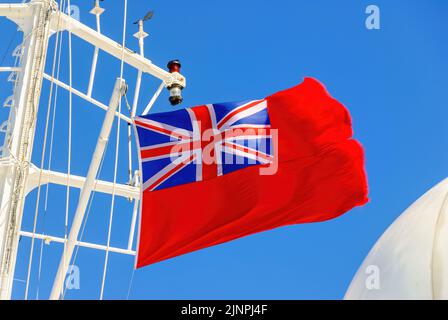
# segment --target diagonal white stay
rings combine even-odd
[[[125,81],[119,77],[116,82],[107,113],[106,114],[103,124],[92,159],[86,179],[81,190],[77,208],[72,223],[69,236],[67,242],[64,256],[61,260],[59,266],[55,279],[50,297],[51,300],[57,300],[61,297],[62,285],[68,268],[78,239],[78,235],[83,221],[89,199],[92,191],[93,191],[96,177],[98,172],[101,160],[103,157],[108,139],[112,128],[114,118],[114,114],[126,89]],[[115,184],[113,187],[113,191],[115,194]]]
[[[84,100],[106,111],[108,110],[108,106],[107,106],[103,103],[87,95],[76,89],[70,87],[70,86],[63,82],[49,75],[44,73],[43,75],[44,79],[45,79],[66,90],[74,94]],[[124,115],[116,110],[115,114],[123,120],[129,123],[133,123],[131,118]]]

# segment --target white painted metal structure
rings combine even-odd
[[[422,299],[426,300],[433,299],[448,299],[448,178],[430,190],[405,211],[386,231],[371,250],[353,280],[346,294],[345,299],[357,300],[396,299],[405,300]]]
[[[78,238],[78,237],[90,197],[93,190],[100,164],[103,157],[113,124],[114,114],[120,102],[120,100],[127,90],[125,82],[123,79],[117,79],[114,90],[98,140],[96,148],[94,153],[92,159],[87,176],[82,188],[77,208],[72,224],[70,233],[63,258],[61,260],[51,294],[50,299],[55,300],[59,300],[63,287],[64,281]]]
[[[97,16],[97,30],[92,29],[60,11],[54,0],[32,0],[28,3],[18,4],[0,4],[0,15],[16,23],[24,35],[24,42],[15,54],[20,57],[20,65],[16,67],[0,67],[0,72],[10,72],[15,84],[14,94],[8,103],[14,105],[5,129],[6,135],[0,163],[0,299],[11,299],[19,236],[29,237],[66,244],[65,259],[61,258],[60,267],[53,288],[51,298],[60,299],[60,290],[75,245],[101,250],[133,255],[132,244],[140,193],[138,171],[132,179],[134,185],[127,185],[95,180],[98,167],[115,115],[132,124],[132,118],[135,114],[140,89],[141,77],[144,72],[162,80],[161,88],[177,83],[185,87],[185,78],[177,73],[170,73],[158,67],[144,57],[143,40],[146,36],[142,24],[136,36],[139,40],[140,53],[135,53],[100,33],[100,16],[104,10],[97,4],[91,12]],[[102,130],[87,177],[76,176],[63,173],[40,169],[31,163],[36,122],[43,79],[47,79],[54,84],[107,111]],[[68,240],[61,238],[34,233],[21,230],[24,202],[28,193],[39,185],[50,183],[58,184],[82,189],[72,228]],[[135,200],[128,247],[124,249],[79,241],[78,234],[88,200],[94,184],[97,192],[113,194]],[[92,45],[95,49],[87,93],[83,93],[51,76],[44,73],[49,38],[57,31],[67,31]],[[137,87],[130,117],[115,111],[123,93],[124,79],[118,79],[109,107],[93,98],[92,93],[99,50],[107,53],[138,70]],[[160,92],[159,89],[150,102],[151,107]]]

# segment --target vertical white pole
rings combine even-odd
[[[114,91],[111,98],[108,110],[107,111],[93,156],[91,162],[85,182],[81,191],[79,201],[71,227],[70,232],[66,246],[66,250],[60,261],[59,267],[53,285],[52,291],[50,297],[51,300],[57,300],[60,298],[63,287],[65,277],[73,254],[74,249],[78,240],[78,235],[82,224],[89,198],[93,189],[100,164],[102,158],[107,144],[114,120],[116,110],[121,98],[125,93],[126,88],[125,81],[119,77],[115,84]]]
[[[131,119],[135,117],[139,98],[141,86],[142,76],[142,72],[140,69],[137,76],[134,96],[133,103],[131,111]],[[132,181],[132,173],[133,175],[132,168],[132,130],[131,125],[132,124],[128,123],[128,129],[127,127],[128,135],[128,162],[129,166],[128,170],[129,180],[130,184]],[[133,35],[139,40],[139,47],[140,55],[144,58],[144,40],[147,36],[143,29],[143,21],[139,20],[139,31]]]
[[[29,165],[32,153],[37,115],[49,37],[51,16],[56,7],[53,0],[32,0],[28,5],[32,15],[21,27],[25,35],[24,50],[18,82],[14,96],[15,108],[11,110],[10,120],[11,124],[6,136],[4,147],[5,152],[4,156],[9,157],[11,165],[0,175],[0,289],[0,299],[11,299],[20,229],[22,220],[26,183],[29,171]]]
[[[136,110],[140,93],[141,84],[142,76],[142,71],[140,70],[139,69],[137,77],[136,84],[135,92],[133,102],[131,113],[131,116],[134,117],[136,113]],[[139,38],[139,44],[140,54],[143,58],[144,56],[144,38],[140,37],[142,38]]]
[[[135,230],[137,218],[139,207],[139,199],[134,199],[134,204],[132,217],[131,222],[131,226],[128,241],[128,250],[132,250],[133,240],[134,240]],[[135,186],[140,186],[140,181],[139,174],[140,174],[137,170],[134,175],[134,178]]]
[[[95,46],[92,62],[90,77],[88,86],[87,95],[89,97],[93,96],[92,95],[93,86],[95,77],[98,58],[99,52],[99,48]],[[97,32],[101,34],[101,28],[100,17],[101,15],[105,10],[99,6],[99,1],[96,1],[95,6],[90,12],[90,13],[95,15],[96,16],[96,20]]]

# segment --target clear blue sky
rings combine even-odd
[[[448,2],[444,0],[370,1],[357,0],[199,1],[147,1],[129,0],[127,46],[137,50],[137,41],[131,36],[136,27],[130,23],[152,8],[155,12],[154,19],[147,24],[146,56],[162,67],[172,58],[180,58],[189,84],[184,93],[184,106],[259,98],[298,83],[306,76],[315,77],[324,83],[333,96],[346,105],[352,114],[356,138],[365,146],[371,203],[330,222],[281,228],[196,252],[135,271],[130,299],[341,299],[354,274],[375,241],[399,214],[428,189],[446,177],[448,170],[448,131],[446,123],[448,116],[448,61],[447,26]],[[85,174],[96,142],[104,112],[74,97],[72,174]],[[76,262],[81,272],[81,289],[68,291],[66,299],[98,299],[105,253],[81,248]],[[64,235],[65,187],[50,186],[49,193],[51,201],[45,214],[43,196],[40,202],[38,231],[60,236]],[[132,257],[110,254],[105,299],[126,299],[133,263]],[[59,89],[52,168],[61,172],[67,169],[67,93]],[[96,193],[83,241],[106,242],[110,198]],[[107,104],[119,69],[119,62],[103,53],[100,55],[94,97]],[[74,37],[73,41],[74,87],[86,92],[93,49]],[[61,244],[44,246],[39,298],[47,298],[62,249]],[[103,4],[107,10],[102,18],[102,32],[121,43],[123,1],[107,0]],[[126,244],[132,206],[124,199],[117,199],[111,245],[122,247]],[[23,298],[29,253],[30,239],[21,239],[14,298]],[[40,161],[49,85],[45,81],[33,159],[38,166]],[[366,6],[375,3],[381,10],[381,30],[367,30],[364,25]],[[122,126],[120,151],[119,182],[127,182],[127,160],[125,126]],[[15,30],[13,24],[2,19],[0,53],[2,57]],[[115,139],[115,132],[101,174],[102,179],[112,180]],[[141,112],[158,84],[153,78],[145,77],[139,108]],[[34,191],[27,200],[23,228],[31,231],[36,199]],[[93,1],[72,0],[72,4],[81,6],[81,21],[94,27],[94,17],[88,13]],[[37,240],[30,286],[30,298],[35,298],[38,280],[37,274],[40,246]],[[6,74],[0,74],[0,101],[11,93],[11,85],[6,83]],[[165,91],[154,107],[153,112],[171,110]],[[60,78],[68,82],[66,33],[64,36],[63,66]],[[136,71],[126,68],[125,73],[132,99]],[[78,192],[71,191],[70,218],[74,212]],[[47,72],[51,72],[53,40],[50,44]],[[12,64],[9,50],[2,66]],[[6,119],[8,110],[2,109],[0,119]]]

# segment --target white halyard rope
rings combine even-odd
[[[72,132],[72,104],[73,100],[72,91],[73,87],[72,78],[72,33],[69,25],[68,32],[69,60],[69,113],[68,136],[68,148],[67,171],[67,178],[66,201],[65,220],[64,233],[64,237],[63,264],[63,270],[66,270],[65,262],[66,258],[68,231],[68,218],[69,214],[70,194],[70,182],[71,166]],[[68,13],[71,18],[71,0],[67,0]],[[62,281],[61,285],[64,286],[65,281]]]
[[[98,179],[102,171],[102,169],[105,157],[105,153],[104,153],[100,162],[99,170],[98,171],[91,198],[89,199],[89,203],[85,219],[84,219],[78,242],[79,241],[80,243],[83,239],[84,233],[86,228],[87,222],[89,218],[94,197],[96,193],[97,183],[98,185]],[[74,266],[76,263],[80,246],[78,244],[75,249],[75,251],[72,262]],[[64,299],[68,287],[64,287],[64,289],[62,293],[62,299]],[[106,145],[106,150],[107,148],[107,143]]]
[[[54,98],[53,103],[53,112],[51,128],[50,140],[48,160],[48,170],[51,170],[53,149],[54,137],[55,125],[55,121],[57,110],[57,106],[59,86],[56,86]],[[41,273],[43,262],[43,253],[44,245],[43,247],[44,239],[42,242],[40,253],[38,271],[38,280],[37,285],[36,300],[40,299],[39,298]],[[48,204],[48,200],[50,184],[47,182],[45,190],[45,195],[42,232],[42,234],[46,235],[46,230],[45,223],[47,211]],[[60,75],[62,50],[63,37],[64,33],[62,31],[60,34],[59,45],[60,49],[58,55],[57,70],[56,75],[56,79],[59,79]],[[61,0],[60,8],[64,11],[66,6],[65,0]],[[53,76],[51,80],[54,80]]]
[[[120,137],[120,118],[118,118],[117,123],[116,147],[115,154],[114,174],[113,183],[112,197],[110,211],[108,231],[106,251],[104,263],[103,274],[100,295],[100,300],[103,300],[104,294],[104,290],[107,273],[107,269],[112,228],[114,212],[116,184],[117,182],[118,160]],[[124,0],[123,26],[122,41],[122,52],[120,70],[120,78],[123,79],[124,69],[124,60],[126,37],[127,9],[127,0]],[[118,108],[118,113],[121,113],[122,98],[120,98]]]

